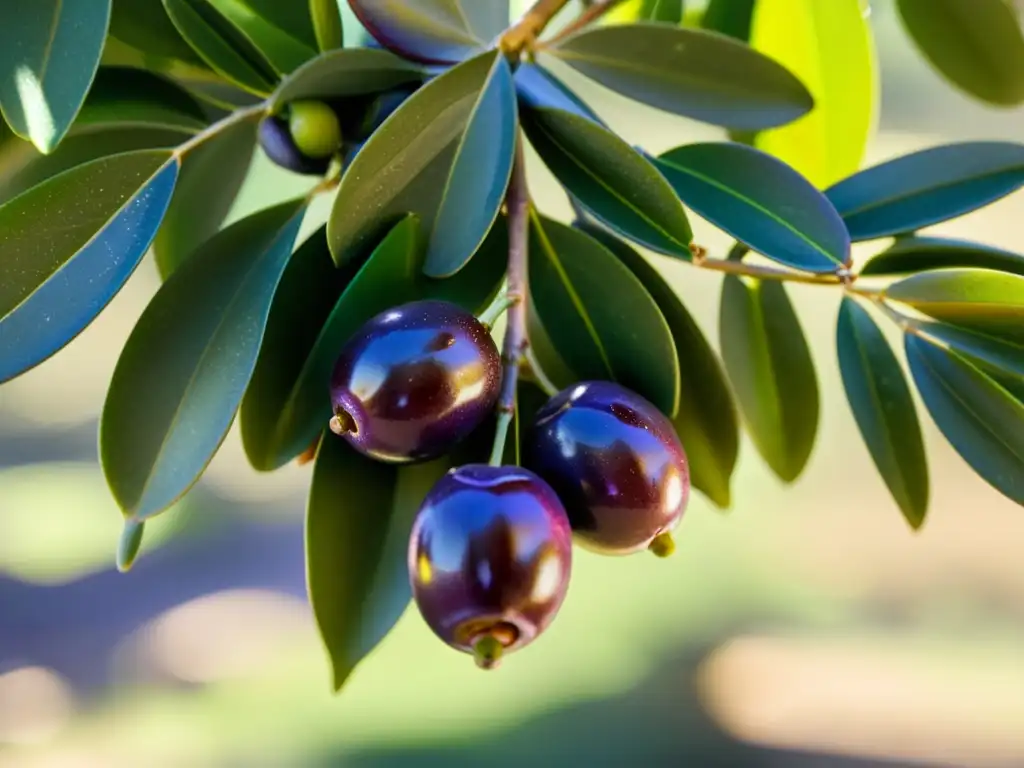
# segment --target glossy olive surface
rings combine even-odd
[[[416,603],[425,621],[443,641],[462,652],[478,652],[481,639],[499,642],[501,653],[518,649],[535,639],[552,621],[564,599],[571,571],[572,534],[564,508],[552,489],[533,473],[520,467],[471,464],[450,471],[433,488],[423,502],[413,527],[408,556],[410,578]]]
[[[279,166],[296,173],[311,175],[324,175],[329,168],[330,157],[315,159],[304,155],[297,147],[290,133],[288,122],[278,116],[267,116],[261,120],[259,128],[259,141],[263,150],[270,160]]]
[[[486,327],[475,316],[453,304],[439,301],[417,301],[393,308],[372,318],[346,344],[335,364],[329,391],[335,416],[330,425],[364,455],[386,462],[401,463],[425,460],[442,455],[467,436],[492,412],[498,395],[501,373],[500,354]]]
[[[589,549],[608,554],[626,554],[652,546],[653,539],[671,531],[679,522],[689,499],[690,481],[687,457],[669,420],[648,401],[618,384],[602,381],[577,383],[554,396],[538,413],[524,445],[526,465],[547,481],[563,501],[578,542]],[[670,547],[670,537],[661,540]]]
[[[300,100],[290,103],[288,122],[290,134],[295,145],[306,157],[319,159],[330,158],[342,147],[342,131],[338,116],[327,103],[315,100]]]

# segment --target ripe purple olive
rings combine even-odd
[[[329,168],[330,158],[311,158],[300,151],[291,135],[287,121],[280,117],[270,115],[262,119],[259,128],[259,142],[268,158],[277,165],[296,173],[311,175],[324,175]]]
[[[333,414],[329,427],[366,456],[389,463],[408,463],[442,456],[479,426],[495,407],[502,371],[499,352],[487,328],[474,315],[449,302],[427,300],[409,303],[381,313],[363,325],[342,349],[333,371],[330,388]]]
[[[415,520],[409,545],[408,564],[414,598],[425,621],[439,638],[457,650],[473,654],[479,666],[489,669],[497,665],[503,655],[527,645],[539,636],[553,620],[565,597],[571,570],[572,533],[564,508],[553,490],[531,471],[517,467],[471,464],[449,471],[426,496]]]
[[[588,549],[606,554],[627,554],[647,548],[660,556],[670,555],[674,548],[671,532],[679,523],[689,498],[690,481],[687,457],[669,420],[655,406],[637,394],[612,382],[595,381],[576,384],[553,396],[536,415],[535,422],[525,442],[525,465],[547,481],[564,503],[577,540]]]

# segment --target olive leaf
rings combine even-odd
[[[0,28],[0,108],[6,121],[19,136],[30,141],[43,153],[53,152],[70,127],[88,92],[99,64],[110,17],[110,0],[80,0],[68,4],[61,0],[5,3]]]
[[[866,310],[849,297],[844,297],[840,308],[836,331],[838,361],[846,394],[861,434],[874,462],[907,521],[915,530],[923,524],[929,500],[928,472],[922,435],[910,389],[899,363],[883,334]]]
[[[550,53],[583,74],[632,99],[682,116],[733,129],[756,130],[786,124],[806,114],[814,105],[813,98],[804,85],[786,68],[772,59],[731,38],[701,30],[654,23],[635,23],[592,27],[571,35],[551,48]]]
[[[0,382],[13,378],[50,357],[80,333],[119,291],[147,251],[167,208],[178,176],[179,159],[168,150],[147,150],[104,157],[58,175],[0,206],[0,341]],[[53,217],[60,219],[60,226],[52,226]]]
[[[374,38],[384,46],[408,59],[429,63],[453,63],[470,57],[482,50],[488,40],[501,32],[509,18],[509,0],[489,0],[485,3],[474,0],[350,0],[349,5],[359,20]]]
[[[449,467],[446,459],[400,468],[363,457],[338,437],[328,433],[323,436],[317,453],[307,507],[305,533],[308,592],[319,631],[329,656],[333,673],[333,689],[338,692],[357,666],[389,632],[407,607],[412,597],[407,566],[408,543],[414,517],[424,496]]]
[[[719,332],[723,361],[749,432],[759,452],[776,475],[785,482],[792,482],[802,473],[813,448],[819,420],[819,391],[812,358],[803,332],[784,286],[778,282],[740,279],[729,275],[723,282],[719,319]]]
[[[198,479],[226,436],[253,370],[274,292],[291,254],[305,208],[305,199],[290,201],[246,217],[213,236],[197,253],[170,276],[147,306],[128,339],[115,368],[103,410],[100,427],[100,456],[105,476],[126,518],[136,522],[160,513],[182,496]]]
[[[984,268],[1005,271],[1024,276],[1024,255],[980,243],[936,237],[914,237],[898,238],[891,247],[868,260],[860,271],[860,275],[891,275],[943,268],[960,267]]]
[[[606,247],[584,232],[539,216],[534,209],[531,213],[529,275],[530,293],[536,312],[559,353],[580,379],[612,379],[639,393],[670,417],[675,415],[679,406],[680,373],[677,353],[670,329],[658,306],[639,280]]]
[[[448,277],[467,265],[498,215],[511,171],[516,135],[516,103],[509,65],[499,51],[489,51],[456,66],[418,90],[368,139],[343,176],[328,224],[328,241],[338,265],[360,256],[403,214],[411,211],[418,215],[427,234],[428,250],[423,270],[432,277]]]

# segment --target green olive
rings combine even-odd
[[[324,102],[311,100],[295,101],[289,105],[289,130],[296,147],[307,157],[316,159],[329,157],[339,150],[343,141],[339,120],[334,111]]]

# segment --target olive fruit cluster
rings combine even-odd
[[[338,157],[346,164],[349,156],[360,148],[362,144],[415,90],[414,84],[379,93],[334,100],[294,100],[278,112],[265,116],[259,125],[259,141],[267,157],[279,166],[296,173],[321,176],[327,173],[332,159]]]
[[[688,503],[690,480],[686,455],[668,419],[644,398],[613,382],[579,382],[550,398],[523,435],[523,466],[462,465],[447,472],[423,500],[412,528],[408,552],[409,575],[416,604],[428,625],[447,645],[474,655],[479,667],[494,667],[502,656],[531,642],[550,624],[564,600],[571,571],[573,542],[603,554],[627,554],[648,548],[662,557],[673,551],[671,534]],[[329,388],[333,411],[329,429],[367,457],[397,465],[444,456],[481,426],[496,407],[501,381],[501,357],[487,326],[469,312],[443,301],[417,301],[393,308],[372,318],[346,343],[335,364]]]

